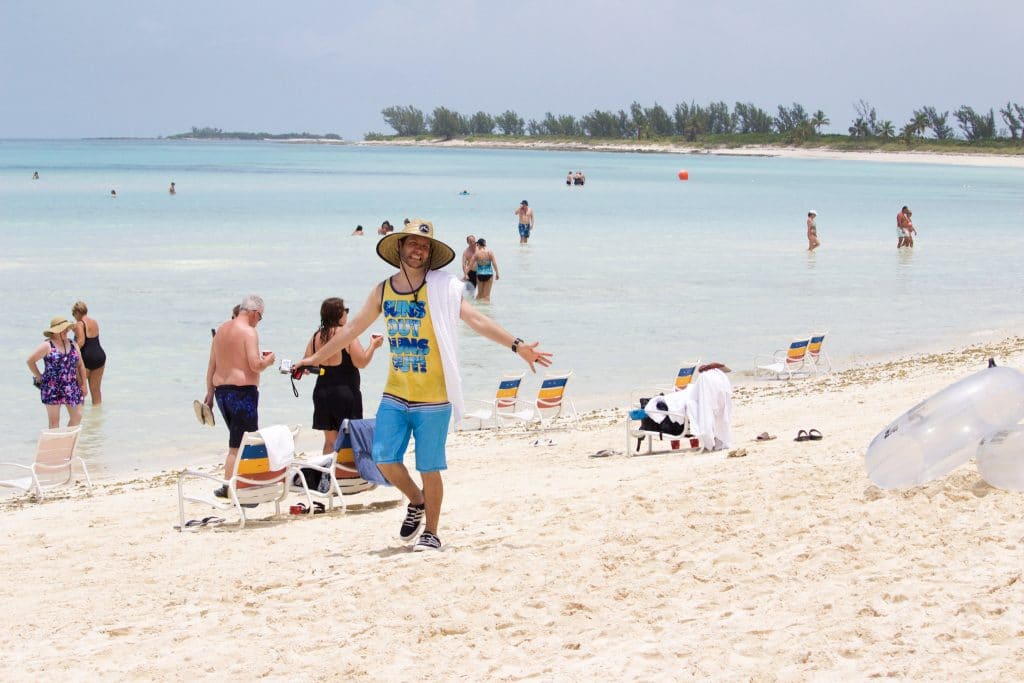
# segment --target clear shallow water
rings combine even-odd
[[[391,269],[375,256],[376,226],[418,215],[433,220],[439,235],[460,253],[467,233],[488,238],[503,274],[485,311],[513,332],[556,353],[556,367],[576,370],[570,391],[583,406],[619,405],[635,385],[669,381],[681,359],[721,360],[738,371],[752,368],[754,355],[781,347],[795,334],[827,328],[827,348],[836,365],[847,366],[866,357],[895,355],[1021,325],[1019,264],[1024,245],[1024,170],[951,166],[767,158],[490,150],[468,150],[148,141],[0,141],[0,296],[5,324],[0,330],[0,407],[9,437],[0,446],[0,459],[27,461],[46,416],[23,363],[52,315],[68,315],[75,299],[87,300],[109,357],[102,410],[87,405],[81,453],[100,476],[163,469],[206,459],[224,449],[226,430],[198,427],[190,403],[203,395],[210,331],[248,291],[260,293],[268,304],[260,343],[282,357],[297,358],[318,321],[320,300],[341,295],[355,308]],[[518,367],[510,352],[467,332],[461,349],[467,397],[488,397],[498,372]],[[311,380],[299,382],[301,398],[294,398],[286,377],[267,371],[262,382],[261,421],[311,423]],[[919,233],[915,250],[895,250],[895,214],[904,203],[912,206]],[[536,211],[537,229],[528,246],[519,246],[513,211],[524,197]],[[366,410],[374,411],[384,378],[386,355],[362,373]],[[807,254],[804,221],[808,208],[816,208],[822,248]],[[588,185],[569,189],[563,180],[568,169],[584,169]],[[366,238],[349,237],[356,223],[368,230]],[[689,182],[675,179],[680,167],[690,171]],[[536,378],[523,389],[535,395]],[[179,194],[166,194],[173,179]]]

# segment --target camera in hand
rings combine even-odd
[[[293,380],[301,379],[306,372],[318,372],[318,366],[305,366],[294,364],[291,360],[283,359],[278,367],[281,374],[289,374]]]

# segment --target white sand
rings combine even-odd
[[[648,152],[653,153],[737,156],[757,156],[810,159],[835,159],[903,163],[919,163],[1009,168],[1024,168],[1024,154],[942,153],[909,150],[901,152],[863,151],[851,151],[822,148],[781,147],[753,145],[731,148],[709,149],[666,144],[646,143],[600,143],[568,142],[478,140],[470,141],[459,139],[437,140],[400,140],[366,141],[354,143],[360,145],[443,147],[467,147],[509,149],[537,149],[616,152]]]
[[[732,680],[842,680],[893,677],[926,680],[1015,680],[1024,676],[1024,495],[996,490],[982,483],[972,462],[931,484],[905,491],[881,491],[864,476],[862,453],[877,431],[917,401],[982,367],[988,354],[1018,368],[1024,360],[1024,340],[1015,338],[967,350],[924,356],[809,380],[738,387],[733,430],[746,458],[723,453],[589,458],[599,448],[625,448],[621,409],[589,414],[581,430],[549,432],[556,446],[531,447],[535,434],[461,433],[450,440],[441,554],[412,553],[395,538],[403,510],[386,504],[395,492],[371,492],[348,514],[293,517],[179,533],[173,472],[143,481],[105,484],[90,498],[76,491],[37,504],[21,498],[0,510],[4,618],[1,679],[222,680],[652,680],[705,678]],[[825,434],[823,441],[794,443],[795,431],[815,427]],[[780,438],[757,444],[752,437],[767,430]],[[214,514],[194,506],[190,517]]]

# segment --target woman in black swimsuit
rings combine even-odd
[[[100,344],[98,322],[87,315],[88,309],[85,301],[77,301],[72,307],[72,314],[76,322],[74,326],[75,339],[80,348],[93,405],[98,405],[102,402],[101,386],[106,360],[106,354]]]
[[[314,412],[312,428],[324,431],[323,454],[333,452],[343,419],[362,419],[363,411],[359,369],[366,367],[372,359],[374,353],[383,343],[383,336],[373,335],[369,347],[365,350],[357,338],[339,353],[327,359],[325,364],[321,365],[313,393]],[[346,322],[348,311],[342,299],[333,297],[324,300],[321,306],[321,324],[307,345],[302,357],[309,357],[336,334]]]

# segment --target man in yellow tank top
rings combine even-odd
[[[432,223],[418,218],[407,222],[403,230],[384,236],[377,244],[377,254],[399,271],[373,288],[359,313],[314,355],[301,360],[300,365],[315,365],[347,345],[384,313],[392,361],[376,418],[373,457],[383,475],[410,500],[398,537],[411,542],[425,526],[412,550],[440,550],[442,545],[437,533],[443,496],[442,471],[446,469],[445,449],[449,422],[461,419],[463,408],[457,357],[458,320],[462,321],[479,334],[509,348],[535,371],[535,365],[550,366],[552,354],[538,349],[539,342],[526,343],[474,308],[461,294],[465,291],[462,280],[440,270],[454,259],[456,254],[449,246],[434,237]],[[413,480],[403,461],[410,437],[416,437],[416,468],[421,476],[421,486]]]

